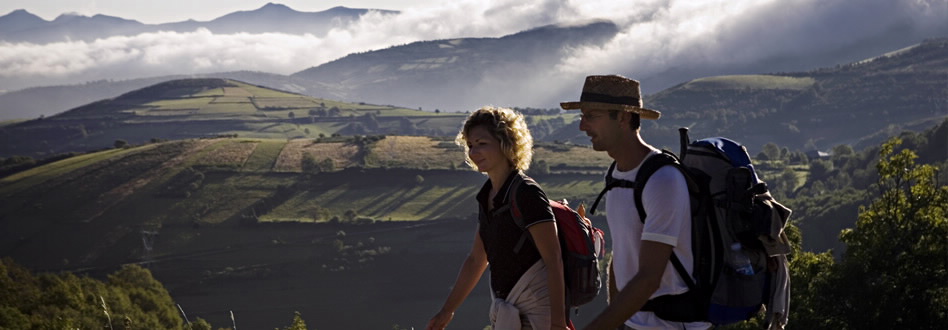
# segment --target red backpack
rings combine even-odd
[[[585,208],[581,205],[578,212],[569,207],[565,199],[561,202],[551,200],[550,205],[553,212],[558,233],[563,261],[566,299],[567,307],[577,307],[593,300],[599,293],[602,283],[599,267],[599,262],[605,250],[605,241],[603,231],[593,226],[591,221],[585,217]],[[515,222],[524,232],[514,249],[514,253],[518,253],[524,242],[528,239],[532,240],[523,223],[522,215],[516,204],[516,199],[514,195],[522,183],[529,181],[532,185],[537,183],[527,176],[523,179],[515,178],[508,190],[509,209]],[[498,208],[498,212],[507,209],[506,205]]]

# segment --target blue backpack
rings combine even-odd
[[[615,163],[607,171],[606,186],[589,211],[592,215],[606,191],[618,187],[634,189],[636,207],[643,222],[647,219],[642,203],[641,197],[646,181],[661,167],[670,165],[680,170],[687,181],[691,204],[692,224],[692,250],[694,257],[693,271],[690,275],[674,252],[669,260],[690,290],[682,294],[658,296],[649,301],[641,310],[653,312],[662,319],[680,322],[709,322],[716,325],[723,325],[750,319],[764,308],[766,323],[778,322],[785,325],[789,304],[789,275],[786,255],[790,252],[789,243],[783,230],[791,211],[773,199],[755,171],[745,147],[729,139],[718,137],[690,142],[686,128],[681,128],[681,157],[667,150],[648,158],[641,164],[634,182],[611,178]],[[744,259],[744,266],[734,265],[735,260]]]

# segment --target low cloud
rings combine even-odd
[[[875,52],[868,40],[888,35],[894,38],[941,37],[948,35],[948,9],[943,0],[848,0],[844,1],[796,0],[769,1],[749,0],[659,0],[617,1],[596,0],[532,1],[504,0],[493,1],[463,0],[446,2],[438,7],[410,8],[395,16],[371,12],[349,27],[333,30],[324,36],[278,34],[216,34],[204,29],[186,33],[162,32],[110,38],[87,42],[79,41],[38,44],[0,42],[0,89],[16,89],[30,86],[72,83],[102,79],[120,79],[177,74],[193,74],[245,70],[290,74],[351,54],[424,40],[469,37],[497,37],[548,24],[580,22],[591,19],[609,19],[620,26],[620,34],[603,46],[569,50],[559,64],[514,81],[490,79],[479,90],[496,91],[497,103],[548,106],[566,91],[577,91],[586,74],[618,73],[643,80],[643,87],[666,87],[696,74],[755,73],[767,63],[784,65],[767,70],[805,70],[822,56],[857,46]],[[517,93],[504,93],[516,84],[524,87]],[[915,43],[921,39],[906,39],[904,43]]]
[[[564,60],[564,68],[573,68],[577,71],[603,71],[636,72],[647,75],[682,66],[707,65],[731,65],[756,61],[772,57],[786,57],[803,56],[845,48],[882,35],[903,33],[905,37],[930,33],[930,37],[944,37],[948,30],[948,6],[941,0],[925,1],[867,0],[854,1],[784,0],[780,1],[663,1],[645,11],[648,17],[624,21],[622,31],[613,41],[601,48],[586,49]],[[590,4],[580,8],[582,14],[591,14],[596,5]],[[904,40],[908,43],[915,43],[921,40]]]
[[[131,77],[159,74],[188,74],[238,70],[249,70],[288,74],[339,57],[351,50],[351,41],[358,41],[345,31],[333,31],[328,37],[316,37],[312,35],[294,35],[274,33],[260,34],[214,34],[204,28],[193,32],[180,33],[174,32],[146,33],[129,37],[112,37],[91,42],[78,41],[53,43],[40,45],[24,43],[18,44],[0,43],[0,76],[6,77],[27,76],[47,76],[53,78],[67,78],[72,76],[104,74],[103,77],[112,77],[116,74]]]

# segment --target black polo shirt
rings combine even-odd
[[[479,232],[489,262],[491,286],[496,298],[505,299],[513,287],[524,273],[541,258],[540,254],[532,240],[527,239],[523,244],[518,253],[514,253],[514,249],[524,233],[530,234],[516,225],[509,211],[501,212],[494,215],[495,211],[508,203],[507,199],[511,184],[515,178],[521,179],[528,178],[519,171],[515,171],[510,174],[502,187],[494,198],[494,204],[495,208],[489,211],[487,202],[492,186],[492,182],[488,179],[477,195],[477,199],[479,206]],[[554,216],[547,197],[541,188],[532,180],[528,180],[521,183],[519,188],[515,195],[517,199],[517,205],[523,217],[525,228],[541,222],[554,221]]]

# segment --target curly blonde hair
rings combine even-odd
[[[465,121],[455,140],[456,144],[463,147],[465,152],[465,162],[473,168],[477,168],[469,156],[469,148],[467,144],[467,136],[471,129],[482,125],[487,128],[491,135],[499,141],[502,150],[514,169],[525,171],[529,168],[533,154],[533,139],[523,115],[508,108],[486,106],[472,113]]]

